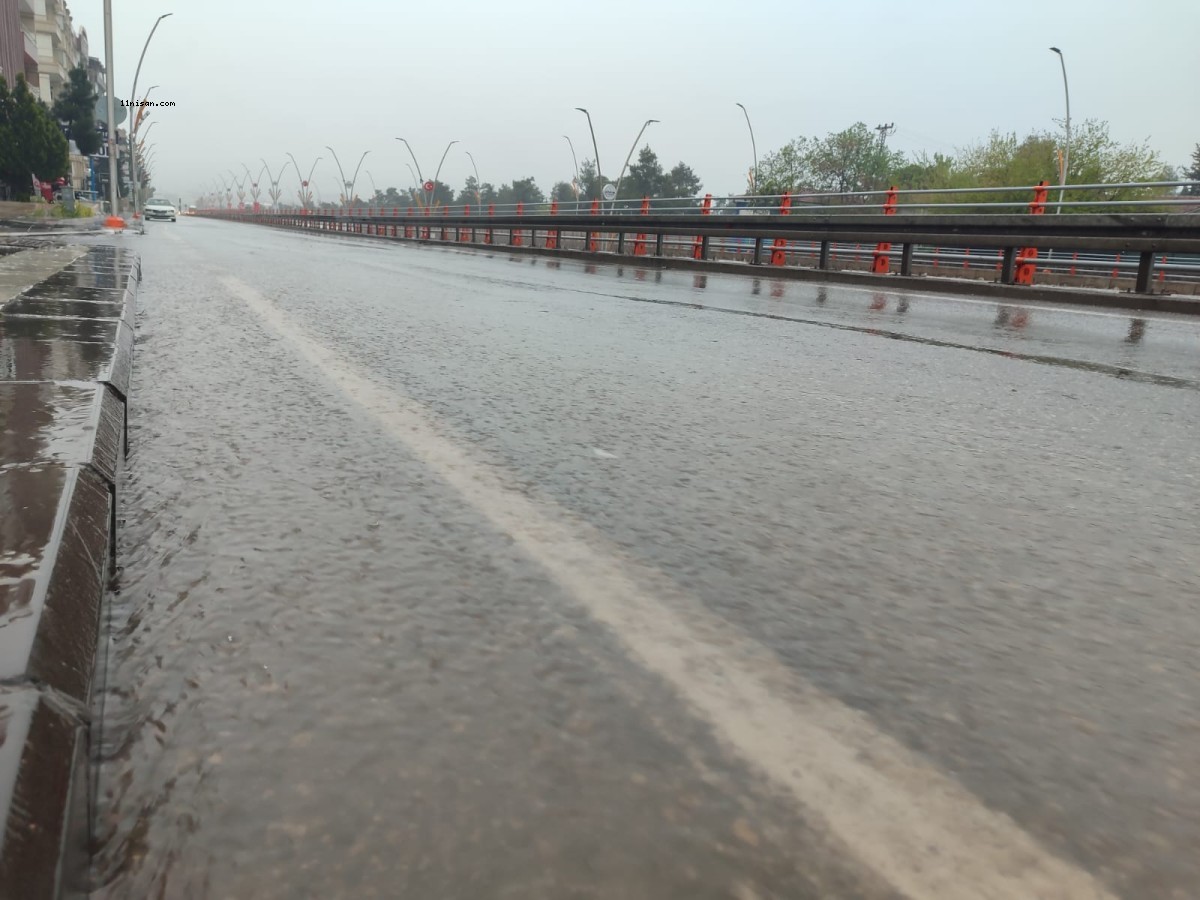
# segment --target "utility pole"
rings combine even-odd
[[[879,131],[880,139],[879,149],[882,155],[886,150],[886,143],[888,135],[895,130],[895,124],[894,123],[876,125],[875,130]],[[887,173],[882,173],[881,183],[886,181],[886,177]]]

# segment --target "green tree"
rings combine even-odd
[[[797,193],[815,191],[810,164],[812,152],[811,141],[804,137],[799,137],[786,144],[777,151],[767,153],[759,162],[758,193],[764,195],[777,195],[787,192]]]
[[[695,197],[702,190],[702,183],[691,167],[679,161],[665,177],[662,190],[663,196],[674,198]]]
[[[573,203],[577,200],[575,188],[572,184],[566,181],[558,181],[553,187],[550,194],[551,199],[561,204]]]
[[[1200,144],[1197,144],[1192,155],[1192,162],[1191,167],[1182,171],[1182,180],[1187,180],[1195,182],[1200,182]],[[1200,196],[1200,183],[1183,188],[1183,194],[1190,196]]]
[[[98,152],[101,146],[101,137],[96,127],[95,115],[96,91],[83,67],[70,70],[68,83],[53,105],[53,114],[65,127],[69,140],[73,140],[80,154],[89,156]]]
[[[533,178],[528,178],[514,180],[511,185],[507,184],[502,185],[497,193],[496,203],[510,205],[520,202],[529,205],[544,203],[546,198],[544,194],[536,184]]]
[[[619,199],[638,199],[644,197],[662,197],[666,176],[656,154],[649,145],[645,145],[639,153],[636,162],[631,163],[621,182]]]
[[[904,154],[889,152],[883,141],[871,132],[864,123],[858,122],[849,128],[829,135],[812,146],[808,164],[817,190],[852,193],[884,189],[888,186],[892,172],[904,164]]]
[[[45,105],[32,94],[22,74],[18,74],[14,88],[10,91],[4,78],[0,76],[0,181],[9,186],[17,196],[26,196],[32,192],[32,175],[46,182],[67,175],[69,169],[68,143],[60,128]]]
[[[579,165],[579,190],[581,200],[590,200],[599,198],[603,185],[608,180],[602,178],[598,175],[594,160],[584,159]]]

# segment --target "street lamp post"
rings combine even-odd
[[[475,192],[477,201],[477,214],[482,214],[482,205],[481,184],[477,167],[473,156],[469,151],[465,151],[472,164],[476,180],[476,188]]]
[[[107,133],[107,151],[109,159],[109,218],[113,224],[120,224],[117,218],[119,192],[116,131],[116,109],[113,61],[112,0],[104,0],[103,7],[105,53]]]
[[[410,199],[415,200],[418,190],[424,190],[420,187],[422,183],[417,172],[414,171],[412,165],[405,163],[406,167],[408,168],[413,179],[414,185],[413,189],[410,190]]]
[[[619,197],[620,186],[624,173],[627,169],[633,153],[644,132],[649,124],[657,123],[661,120],[648,119],[643,125],[633,143],[617,180],[616,192],[616,197],[613,202],[613,210]]]
[[[573,143],[568,135],[563,135],[564,139],[568,142],[573,160],[575,175],[574,189],[576,198],[576,212],[579,212],[580,206],[580,173],[576,154],[573,147]]]
[[[237,176],[232,170],[228,170],[231,176],[232,182],[237,186],[237,194],[239,201],[239,207],[244,207],[245,189],[245,184],[247,180],[248,173],[239,180]]]
[[[737,102],[736,105],[743,111],[750,135],[752,145],[753,161],[754,162],[751,189],[752,194],[757,194],[758,170],[758,162],[756,146],[754,134],[747,110],[743,103]]]
[[[368,205],[370,206],[374,205],[374,199],[379,193],[372,175],[369,170],[365,170],[365,173],[369,179],[372,186],[372,198]]]
[[[1057,46],[1048,48],[1059,57],[1062,71],[1066,109],[1065,130],[1065,142],[1060,170],[1060,192],[1057,213],[1061,214],[1066,182],[1067,182],[1069,162],[1069,152],[1071,136],[1070,115],[1069,92],[1064,54]]]
[[[603,181],[601,166],[598,154],[598,148],[592,123],[590,112],[586,109],[577,107],[576,110],[584,113],[587,118],[592,139],[596,165],[598,181]]]
[[[405,138],[397,137],[396,139],[404,144],[408,150],[416,168],[416,176],[418,180],[418,184],[423,191],[424,178],[419,163],[411,146]]]
[[[448,144],[440,161],[433,180],[433,190],[430,196],[430,205],[432,208],[432,202],[435,195],[441,168],[451,147],[459,141],[453,140],[448,143]]]
[[[140,69],[150,42],[157,28],[163,19],[170,17],[174,13],[166,13],[158,17],[152,27],[143,47],[135,73],[131,98],[136,101],[137,97],[137,82],[140,75]],[[136,156],[131,152],[131,158],[130,162],[132,211],[135,217],[138,215],[138,179],[136,171]],[[132,116],[130,132],[131,151],[132,149],[132,142],[137,129],[139,106]],[[112,80],[111,72],[107,75],[107,79]]]
[[[298,192],[298,198],[301,202],[302,208],[306,210],[310,207],[312,198],[312,192],[309,187],[316,165],[323,159],[319,156],[314,162],[306,179],[301,174],[301,170],[293,155],[288,151],[287,154],[297,172],[297,176],[300,183],[300,189]],[[282,168],[280,174],[282,177]]]
[[[263,168],[267,173],[271,186],[268,192],[271,199],[273,208],[278,208],[279,204],[279,199],[282,193],[279,185],[279,181],[282,177],[283,173],[288,165],[294,165],[294,161],[285,161],[277,175],[272,175],[269,166],[263,158],[259,158],[263,163]]]
[[[341,166],[336,153],[331,147],[327,145],[327,149],[329,149],[334,158],[343,182],[346,193],[344,199],[344,205],[348,208],[353,196],[354,185],[357,180],[358,173],[361,168],[363,161],[370,151],[364,151],[357,165],[353,176],[350,180],[346,180]]]

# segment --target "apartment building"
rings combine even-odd
[[[36,54],[36,78],[29,77],[27,65],[27,78],[31,87],[46,104],[51,105],[68,79],[70,70],[81,63],[88,64],[86,30],[76,32],[70,11],[64,0],[17,0],[22,31],[27,38],[31,38]]]

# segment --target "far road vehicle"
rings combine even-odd
[[[177,218],[177,211],[174,205],[168,200],[156,198],[148,200],[144,207],[144,215],[147,220],[152,219],[168,219],[174,223]]]

